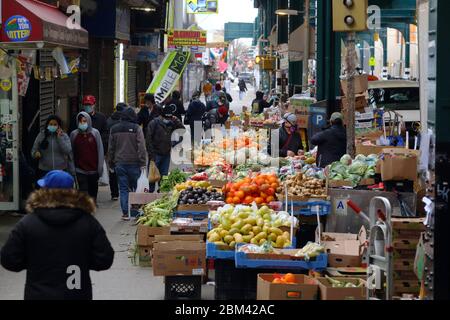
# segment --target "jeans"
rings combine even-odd
[[[76,173],[77,177],[79,188],[80,191],[89,194],[89,196],[93,198],[96,203],[98,192],[98,185],[99,175],[97,174],[85,175],[86,174]]]
[[[137,185],[137,181],[141,174],[141,169],[139,165],[122,164],[116,166],[115,170],[119,184],[120,196],[120,203],[123,215],[128,215],[128,202],[129,192],[136,190]]]
[[[155,155],[154,159],[156,167],[157,167],[160,173],[161,177],[166,176],[168,175],[171,159],[171,155],[169,154],[167,155]],[[155,190],[155,183],[151,183],[153,184],[150,184],[150,188],[149,190],[152,194]]]

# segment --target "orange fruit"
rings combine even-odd
[[[240,204],[241,203],[241,199],[239,197],[235,196],[234,198],[233,196],[233,200],[234,204]]]
[[[269,203],[273,201],[275,201],[275,198],[273,196],[269,196],[266,198],[266,202]]]
[[[250,191],[251,193],[255,193],[258,192],[259,188],[256,184],[252,184],[250,187]]]
[[[275,189],[271,187],[269,188],[264,192],[269,196],[273,196],[275,193]]]
[[[273,184],[272,182],[270,186],[272,186],[270,187],[276,190],[279,186],[279,184],[275,182]]]
[[[295,275],[291,273],[288,273],[283,277],[286,282],[289,283],[295,283],[296,280]]]
[[[266,193],[262,192],[261,191],[260,196],[261,198],[266,199],[268,196]]]
[[[246,202],[244,203],[251,204],[254,200],[255,199],[251,196],[246,196],[244,201]]]
[[[235,196],[236,192],[235,191],[231,191],[227,193],[227,197],[228,196],[233,198]]]
[[[241,199],[244,199],[245,198],[245,194],[244,191],[237,191],[235,194],[235,196]]]
[[[264,192],[268,190],[270,187],[270,185],[266,183],[264,185],[263,183],[260,187],[260,190]]]
[[[257,202],[255,203],[259,205],[263,203],[264,201],[264,199],[260,197],[255,198],[254,201]]]
[[[281,284],[284,282],[279,278],[275,278],[272,282],[272,283],[277,284]]]
[[[227,197],[226,199],[226,203],[229,204],[233,204],[234,202],[232,197]]]

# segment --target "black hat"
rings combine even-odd
[[[171,104],[169,105],[165,105],[162,110],[162,115],[165,117],[172,117],[175,113],[177,108],[175,104]]]

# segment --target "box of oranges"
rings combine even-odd
[[[252,204],[254,201],[258,206],[263,205],[267,205],[272,202],[277,200],[276,194],[280,186],[280,182],[278,178],[275,174],[260,174],[253,177],[248,177],[233,183],[228,183],[224,186],[223,190],[225,197],[226,203],[231,204]]]
[[[257,300],[317,300],[318,296],[318,285],[315,279],[308,276],[289,273],[284,275],[274,274],[258,274],[257,291]]]

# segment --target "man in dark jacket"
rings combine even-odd
[[[193,94],[192,99],[188,107],[184,123],[190,126],[192,143],[194,142],[194,138],[195,122],[197,121],[201,122],[202,118],[206,111],[206,106],[200,100],[200,91],[199,93],[198,91]]]
[[[328,165],[334,162],[339,160],[342,156],[346,154],[347,142],[346,130],[343,125],[343,117],[341,113],[336,112],[332,114],[330,119],[331,125],[330,127],[314,135],[311,140],[311,144],[318,146],[317,165],[324,168]]]
[[[110,167],[115,169],[118,178],[120,194],[120,201],[122,212],[122,220],[129,220],[128,211],[128,199],[129,191],[137,189],[137,181],[141,174],[142,170],[146,170],[147,164],[145,141],[142,128],[137,123],[138,121],[136,113],[132,108],[127,108],[123,113],[122,120],[111,128],[109,140],[109,152],[108,156]]]
[[[223,105],[218,108],[213,109],[204,114],[202,118],[203,123],[203,127],[205,131],[211,129],[213,125],[217,124],[224,125],[227,120],[229,116],[228,112],[228,108],[224,105]]]
[[[149,122],[160,115],[160,110],[156,103],[155,99],[153,94],[146,94],[144,98],[145,106],[139,111],[138,116],[138,124],[142,126],[144,133],[144,137],[146,134],[146,132]]]
[[[301,137],[297,129],[297,118],[295,114],[291,113],[288,113],[283,116],[284,119],[282,127],[279,130],[279,157],[291,157],[297,155],[299,150],[303,150],[302,145]]]
[[[107,122],[108,134],[110,133],[111,129],[113,126],[121,121],[123,116],[123,111],[130,107],[127,104],[123,103],[118,103],[116,106],[116,111],[108,118]],[[117,175],[114,169],[115,168],[109,168],[109,183],[111,194],[111,200],[113,201],[117,201],[119,197],[119,189],[118,184]]]
[[[173,103],[176,107],[176,110],[174,114],[180,121],[181,123],[182,121],[182,116],[186,114],[186,112],[182,101],[181,100],[181,96],[180,92],[175,90],[172,94],[172,99],[169,99],[165,105],[168,106],[172,105]]]
[[[93,215],[96,209],[94,201],[86,194],[73,189],[74,181],[71,175],[62,171],[51,171],[37,183],[43,188],[34,192],[27,201],[26,209],[28,213],[24,218],[20,220],[11,233],[0,254],[1,265],[6,269],[14,272],[27,271],[24,300],[92,300],[92,288],[89,270],[101,271],[109,269],[113,263],[114,252],[103,228]]]
[[[264,93],[260,91],[257,91],[256,94],[256,99],[253,100],[252,105],[252,113],[255,114],[260,114],[265,110],[263,109],[268,108],[270,107],[269,103],[265,100],[264,99]]]
[[[185,128],[179,119],[175,116],[176,106],[172,104],[173,105],[167,105],[162,109],[162,113],[160,117],[154,119],[149,123],[147,131],[146,142],[149,160],[154,161],[160,173],[161,177],[167,176],[170,168],[171,150],[178,143],[172,141],[172,133],[176,130]],[[154,192],[155,188],[155,184],[150,184],[150,192]]]

